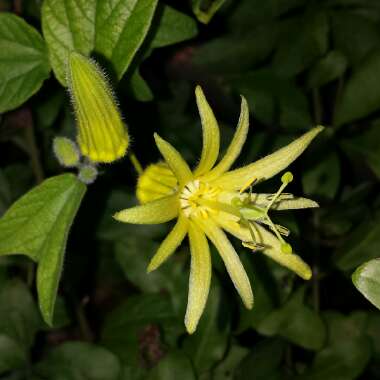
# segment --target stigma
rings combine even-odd
[[[210,213],[216,213],[219,211],[210,205],[213,201],[217,201],[220,190],[219,188],[210,186],[208,183],[201,182],[201,181],[197,179],[192,181],[185,185],[179,196],[180,206],[184,215],[189,218],[193,216],[200,217],[207,219]]]

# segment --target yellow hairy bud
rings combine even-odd
[[[111,90],[104,75],[95,62],[77,53],[72,52],[69,57],[68,81],[77,120],[78,128],[78,134],[77,139],[82,154],[94,162],[100,162],[109,163],[118,159],[125,155],[129,142],[129,137]]]
[[[140,176],[137,184],[136,195],[139,201],[139,202],[143,204],[169,195],[174,193],[177,188],[178,182],[175,176],[166,163],[161,162],[148,166]]]

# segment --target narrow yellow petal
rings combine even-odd
[[[200,318],[204,310],[207,300],[209,292],[212,272],[210,251],[209,250],[209,246],[205,235],[194,222],[190,222],[189,231],[189,236],[191,255],[191,265],[189,281],[189,290],[187,308],[185,318],[185,325],[189,334],[191,334],[195,331]]]
[[[197,167],[194,171],[194,175],[199,176],[209,171],[213,166],[218,158],[220,141],[220,136],[219,127],[213,112],[205,97],[203,92],[200,86],[197,86],[195,91],[197,104],[201,119],[203,135],[203,147],[200,161]]]
[[[249,309],[251,309],[253,305],[253,296],[252,291],[248,277],[238,255],[232,245],[223,231],[216,225],[214,221],[209,219],[205,220],[197,217],[197,222],[205,232],[207,236],[212,242],[217,249],[224,263],[234,285],[245,305]]]
[[[281,244],[278,240],[272,233],[268,231],[263,227],[255,223],[256,232],[257,231],[259,236],[261,237],[262,243],[267,245],[270,247],[263,251],[263,253],[281,265],[291,270],[305,280],[309,280],[312,275],[311,269],[308,264],[303,261],[301,257],[293,253],[289,254],[283,253],[281,250]]]
[[[169,221],[177,216],[179,211],[178,194],[174,194],[139,206],[126,209],[116,213],[113,217],[117,220],[122,222],[136,224],[158,224]]]
[[[235,161],[239,155],[246,140],[249,128],[249,110],[248,105],[246,99],[242,96],[240,115],[236,132],[224,156],[220,162],[208,173],[206,175],[207,180],[212,180],[218,177],[222,174],[228,171]]]
[[[300,155],[301,155],[314,138],[324,129],[322,126],[318,126],[300,137],[288,145],[265,157],[247,166],[228,172],[216,179],[213,183],[215,186],[219,186],[227,190],[238,190],[254,178],[260,181],[268,179],[280,172],[288,166]]]
[[[156,144],[160,152],[168,165],[178,180],[179,184],[183,186],[192,180],[193,176],[191,171],[189,167],[180,154],[172,145],[164,140],[155,132],[154,136]]]
[[[156,269],[168,258],[172,255],[179,246],[185,237],[187,233],[188,229],[188,219],[181,215],[179,215],[178,221],[171,231],[164,240],[153,257],[148,266],[147,271],[150,272]]]
[[[292,197],[294,198],[279,197],[279,199],[271,206],[271,210],[278,210],[276,211],[287,210],[300,209],[315,208],[319,207],[318,203],[310,199],[299,197]],[[268,205],[273,194],[265,193],[251,193],[251,202],[256,206],[264,208]],[[235,191],[231,191],[227,192],[221,192],[219,196],[219,202],[230,204],[234,199],[239,198],[242,202],[247,199],[247,194],[241,194]]]
[[[283,210],[303,209],[312,208],[318,208],[319,204],[316,202],[310,199],[301,197],[296,197],[292,199],[286,199],[275,202],[271,209],[280,211]]]
[[[140,203],[143,204],[173,194],[178,186],[178,181],[171,170],[165,162],[161,162],[149,165],[139,176],[136,188],[136,196]]]
[[[265,245],[268,247],[261,252],[266,255],[281,265],[284,266],[293,271],[303,279],[308,280],[311,278],[312,274],[311,270],[308,264],[303,261],[301,257],[293,253],[289,254],[282,252],[281,247],[281,243],[275,236],[275,235],[268,231],[263,227],[255,223],[253,226],[255,229],[260,240],[257,242]],[[243,227],[235,221],[229,220],[220,216],[219,217],[216,222],[224,229],[239,239],[245,242],[251,241],[252,237],[248,229]]]

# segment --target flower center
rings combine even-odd
[[[204,183],[198,180],[194,180],[185,185],[180,195],[180,205],[183,212],[186,217],[195,216],[199,216],[204,218],[208,217],[210,212],[217,212],[219,211],[210,206],[210,201],[217,201],[217,197],[220,192],[219,188],[210,186],[208,183]]]

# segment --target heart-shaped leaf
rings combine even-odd
[[[66,63],[69,51],[75,51],[87,55],[93,52],[108,59],[112,64],[118,79],[122,77],[142,43],[149,29],[156,6],[158,0],[124,0],[113,2],[106,0],[47,0],[43,2],[42,13],[42,19],[43,33],[48,45],[50,58],[55,75],[62,84],[66,86]]]
[[[26,101],[30,97],[39,90],[44,80],[49,76],[50,66],[46,46],[40,34],[31,26],[18,16],[8,13],[0,13],[0,113],[16,108]]]
[[[380,310],[380,258],[371,260],[363,264],[354,272],[352,276],[352,280],[357,289],[373,304]]]
[[[48,324],[52,323],[55,299],[59,280],[61,272],[68,233],[83,196],[87,187],[72,174],[65,174],[45,180],[41,185],[34,188],[13,204],[0,220],[0,255],[15,254],[25,254],[38,263],[37,278],[37,287],[42,315]]]

